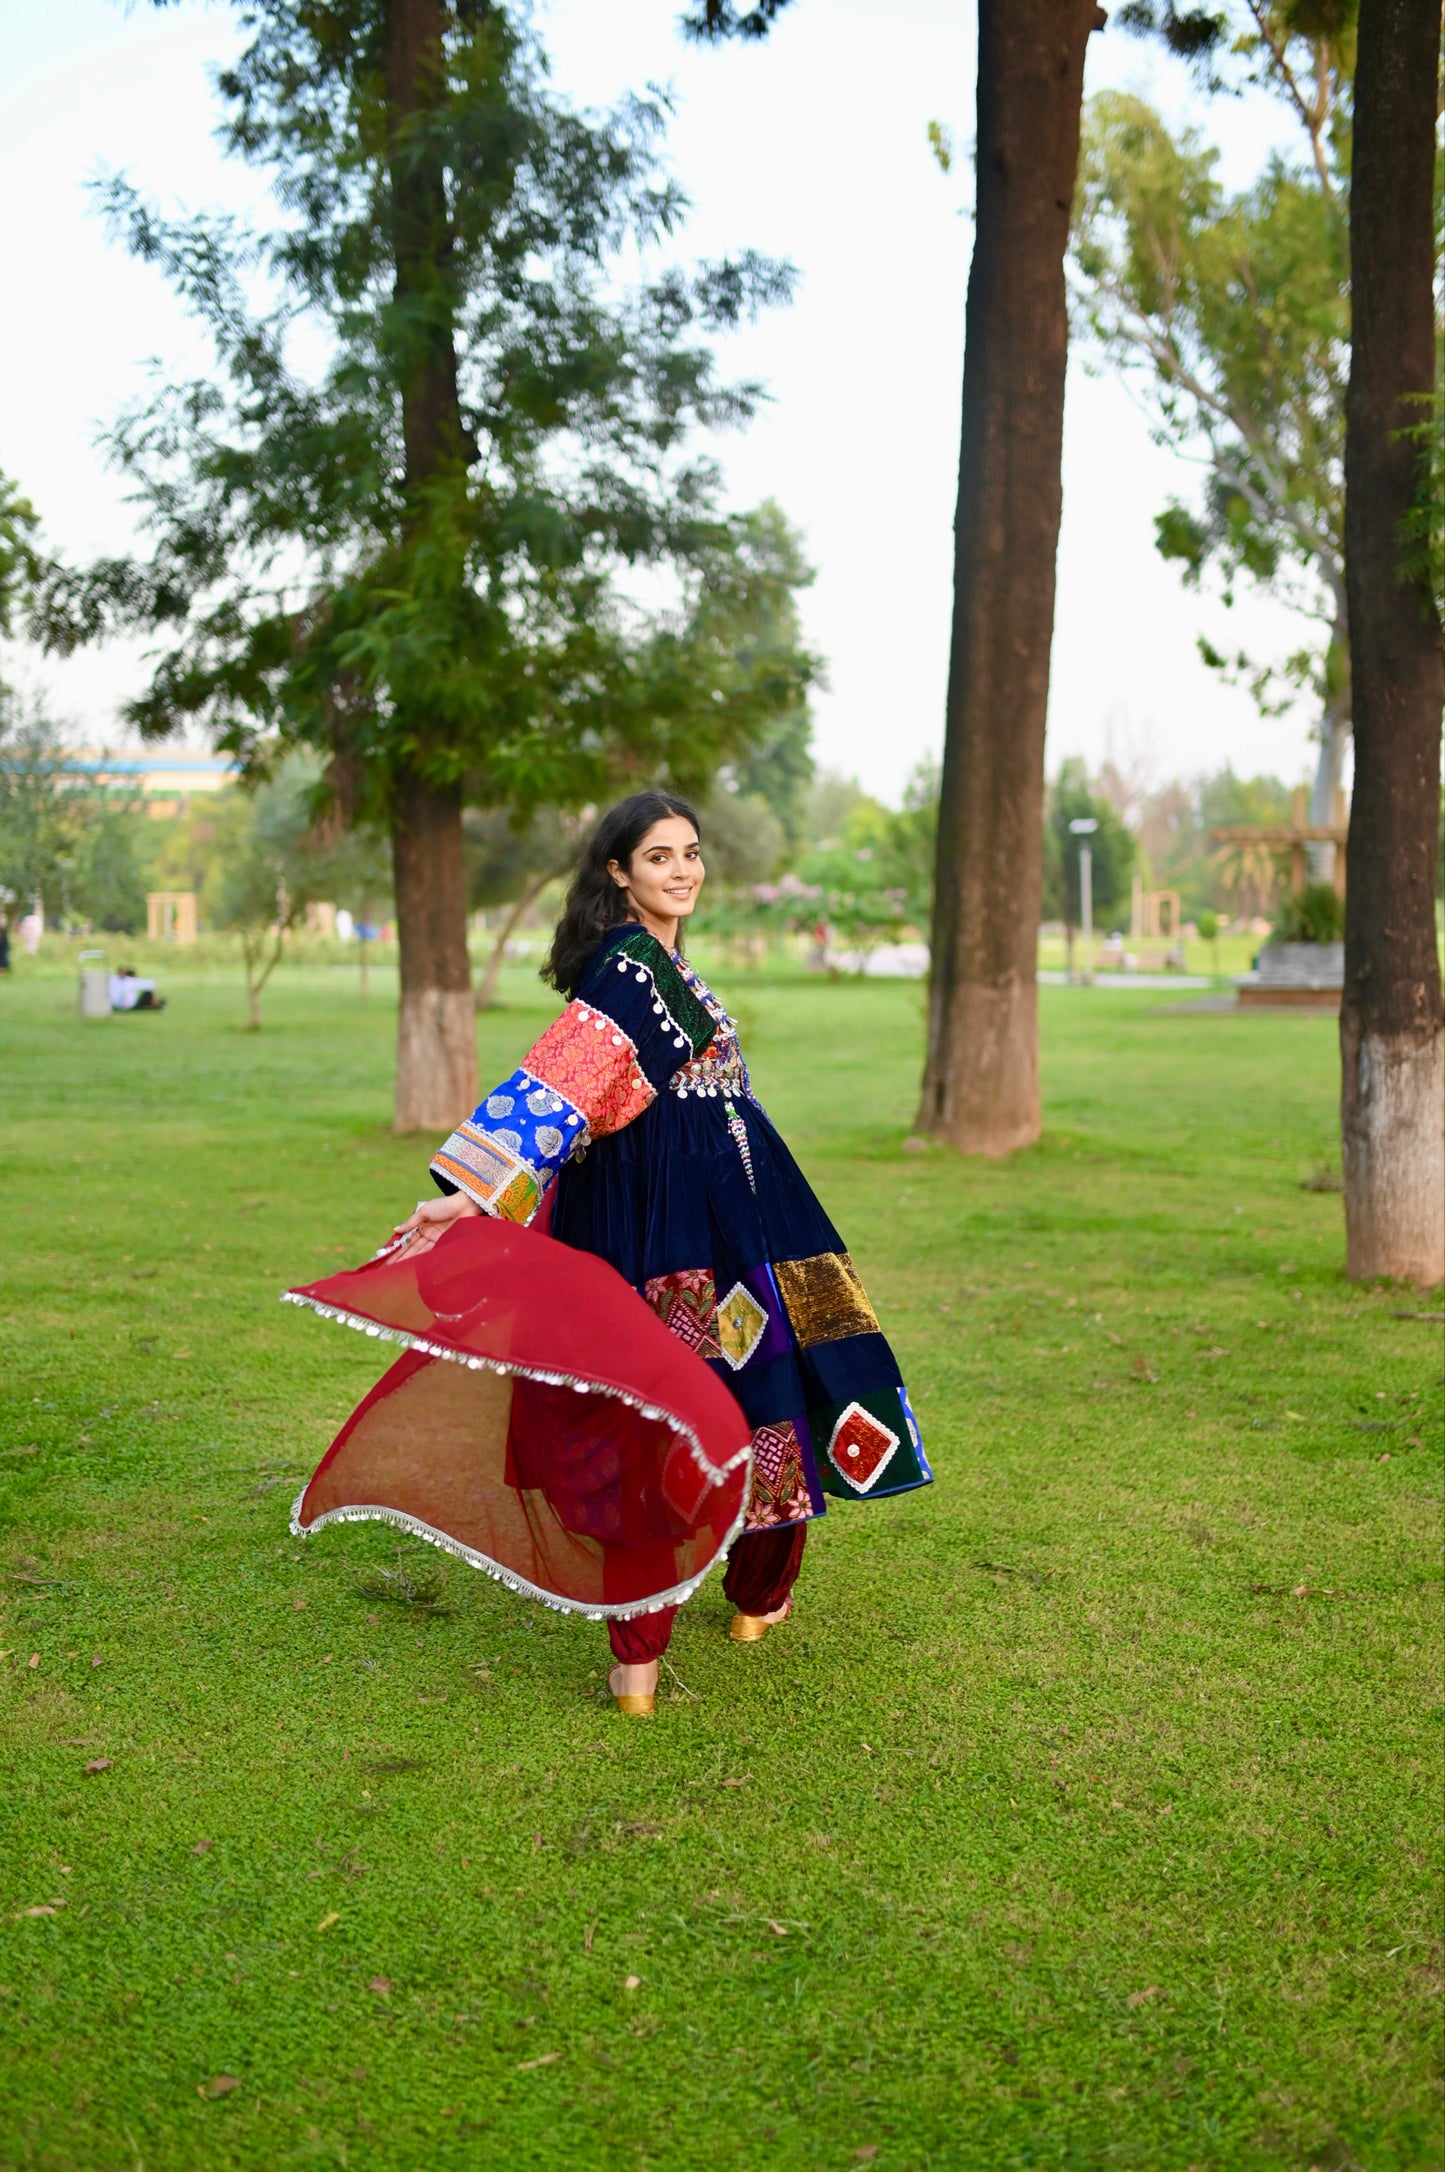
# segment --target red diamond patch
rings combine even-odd
[[[834,1428],[828,1447],[828,1455],[839,1475],[855,1490],[861,1493],[869,1491],[897,1451],[901,1437],[856,1402],[852,1402],[843,1412]]]

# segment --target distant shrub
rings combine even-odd
[[[1329,883],[1313,883],[1297,894],[1286,897],[1279,906],[1272,931],[1272,940],[1279,942],[1333,943],[1342,940],[1344,931],[1344,901]]]

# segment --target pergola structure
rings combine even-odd
[[[1292,793],[1292,819],[1288,825],[1231,825],[1210,829],[1210,845],[1248,844],[1289,853],[1289,887],[1292,895],[1303,891],[1308,882],[1307,846],[1312,843],[1329,843],[1335,846],[1332,881],[1337,894],[1344,896],[1346,883],[1346,852],[1348,833],[1348,807],[1343,789],[1335,791],[1335,820],[1328,824],[1311,824],[1308,819],[1308,794],[1302,786]]]

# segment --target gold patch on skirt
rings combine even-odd
[[[800,1347],[805,1347],[857,1335],[879,1332],[879,1323],[849,1254],[824,1254],[798,1260],[773,1262],[773,1271]]]

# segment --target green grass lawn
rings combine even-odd
[[[651,1724],[621,1721],[600,1698],[606,1635],[449,1565],[442,1610],[368,1598],[357,1579],[398,1557],[394,1533],[355,1525],[293,1543],[285,1523],[295,1487],[383,1362],[372,1344],[278,1305],[281,1286],[363,1258],[427,1186],[424,1143],[389,1136],[390,987],[361,1002],[353,973],[290,969],[267,991],[267,1031],[244,1035],[234,985],[173,970],[164,1016],[81,1022],[69,981],[31,968],[0,989],[3,1251],[0,1303],[0,1637],[5,1767],[0,1895],[0,2165],[102,2172],[510,2167],[622,2172],[1025,2167],[1382,2172],[1440,2164],[1439,1707],[1440,1332],[1419,1296],[1345,1285],[1339,1196],[1301,1183],[1335,1161],[1336,1021],[1326,1015],[1182,1015],[1145,993],[1045,990],[1046,1141],[1001,1167],[902,1149],[920,1065],[919,987],[718,977],[744,1023],[758,1087],[843,1230],[906,1369],[939,1483],[814,1526],[794,1621],[757,1648],[733,1646],[712,1585],[679,1618],[675,1683]],[[482,1032],[484,1072],[508,1072],[548,1014],[544,993],[518,973]]]

